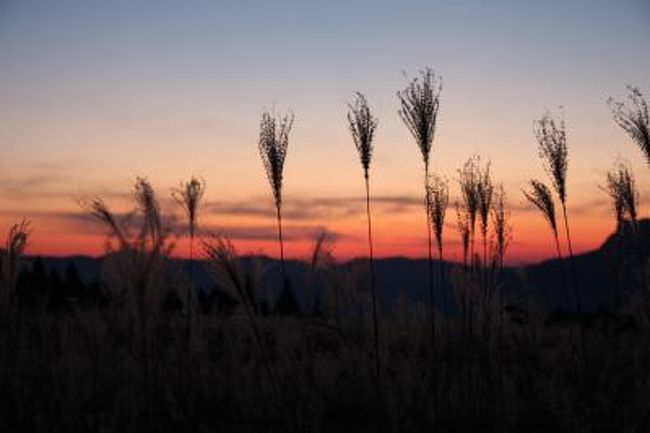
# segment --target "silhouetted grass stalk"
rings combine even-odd
[[[550,116],[550,114],[545,114],[541,119],[535,122],[535,132],[539,147],[539,155],[542,160],[544,168],[552,180],[552,184],[559,198],[562,208],[563,218],[569,256],[570,269],[576,309],[580,313],[582,310],[582,303],[580,290],[575,269],[573,248],[571,238],[566,204],[567,194],[567,189],[568,151],[566,141],[566,129],[564,119],[557,121]]]
[[[208,270],[215,281],[227,290],[232,292],[244,307],[246,317],[262,359],[264,368],[276,398],[279,397],[280,387],[276,372],[270,362],[271,358],[268,348],[258,321],[258,315],[254,295],[262,283],[261,272],[254,267],[248,272],[243,271],[240,265],[238,256],[232,243],[224,236],[214,235],[203,241],[203,247],[207,262]],[[261,386],[259,392],[263,392]]]
[[[487,246],[488,242],[487,238],[489,225],[489,216],[492,203],[493,193],[494,189],[490,175],[490,161],[486,163],[485,168],[481,167],[479,157],[477,167],[477,172],[476,195],[478,199],[478,211],[480,222],[480,227],[483,244],[483,265],[484,289],[488,292],[488,274],[489,270],[488,261],[488,250]]]
[[[439,288],[444,308],[447,308],[447,300],[446,291],[444,285],[444,267],[443,244],[443,232],[446,213],[449,202],[448,182],[439,176],[432,176],[427,186],[427,191],[429,207],[429,216],[437,245],[439,265]]]
[[[373,139],[377,124],[377,119],[372,115],[365,96],[358,92],[354,103],[349,105],[349,110],[347,116],[350,131],[356,148],[358,152],[364,173],[366,196],[366,208],[368,235],[370,274],[370,284],[372,296],[373,308],[373,326],[374,336],[375,370],[378,392],[381,397],[381,384],[378,323],[378,293],[375,272],[373,247],[372,236],[369,170],[373,152]]]
[[[462,205],[456,200],[455,205],[457,220],[457,229],[459,233],[462,247],[463,255],[463,266],[466,271],[467,268],[467,262],[469,250],[470,236],[470,228],[469,217],[466,211],[466,207]]]
[[[506,201],[506,195],[503,184],[499,184],[494,189],[491,214],[493,233],[493,264],[490,268],[491,272],[490,284],[496,288],[499,279],[503,273],[504,259],[511,237],[512,228],[510,224],[510,215]],[[505,312],[504,297],[499,295],[499,308],[498,312],[499,318],[499,337],[503,338],[504,334]],[[499,351],[499,355],[503,355],[503,351]]]
[[[506,198],[506,194],[503,185],[499,184],[495,189],[491,215],[492,215],[494,239],[494,243],[496,266],[499,273],[502,271],[506,250],[510,241],[512,228],[509,223],[510,215],[507,207]]]
[[[603,188],[611,197],[617,225],[617,230],[621,237],[622,241],[625,241],[625,215],[629,217],[631,230],[636,256],[635,265],[638,271],[641,276],[643,287],[646,287],[647,276],[645,268],[643,264],[643,247],[638,220],[638,208],[639,194],[637,189],[634,175],[630,167],[620,160],[607,174],[606,179],[606,186]]]
[[[17,349],[21,339],[22,317],[22,311],[17,305],[16,286],[20,262],[25,252],[28,241],[30,224],[26,219],[12,226],[8,233],[4,250],[0,250],[0,323],[6,331],[6,339],[4,339],[5,365],[5,384],[14,376],[19,364]]]
[[[193,177],[189,181],[181,183],[179,187],[172,190],[172,196],[180,206],[184,209],[187,219],[189,239],[190,282],[187,286],[187,303],[188,325],[188,333],[190,332],[192,309],[194,297],[193,289],[194,269],[194,243],[198,219],[198,211],[201,200],[205,191],[205,183]]]
[[[638,232],[638,214],[637,210],[638,206],[639,194],[636,188],[636,184],[634,175],[630,167],[626,164],[622,162],[618,162],[607,174],[607,180],[605,189],[612,199],[617,225],[617,230],[622,230],[626,213],[629,217],[634,235]]]
[[[413,79],[404,90],[397,92],[401,107],[399,111],[399,115],[413,136],[421,152],[424,164],[424,181],[427,221],[428,245],[429,285],[430,299],[433,299],[434,288],[431,223],[429,213],[430,204],[426,189],[429,177],[429,170],[430,154],[434,137],[439,106],[439,101],[442,84],[441,78],[436,76],[432,68],[428,67],[420,72],[420,77]],[[432,332],[432,347],[435,336],[434,307],[432,302],[429,307]]]
[[[0,304],[6,313],[15,299],[16,283],[20,260],[26,250],[29,234],[30,221],[24,220],[22,222],[12,225],[8,233],[5,245],[4,251],[0,251],[0,277]]]
[[[562,260],[562,254],[560,246],[557,227],[555,206],[552,197],[551,191],[546,185],[539,181],[530,179],[529,184],[530,191],[523,191],[523,192],[528,201],[529,201],[542,212],[542,214],[546,220],[552,232],[555,243],[555,246],[558,259]]]
[[[463,212],[465,216],[468,232],[469,254],[469,261],[470,269],[473,273],[474,267],[474,248],[476,229],[476,223],[479,207],[478,185],[480,177],[478,156],[474,155],[467,160],[459,171],[459,183],[461,191],[462,201],[464,207]]]
[[[637,87],[627,86],[628,92],[628,103],[617,101],[610,97],[607,101],[611,108],[614,120],[636,143],[644,154],[649,165],[650,165],[650,119],[648,107],[648,103],[641,92]]]
[[[281,270],[283,285],[286,289],[288,282],[285,268],[282,226],[282,212],[281,214],[282,200],[283,170],[289,142],[289,134],[293,124],[294,116],[290,114],[277,119],[271,116],[269,112],[263,112],[262,119],[260,125],[260,132],[258,145],[263,164],[272,190],[276,211],[276,216],[278,228],[278,240],[280,251]]]

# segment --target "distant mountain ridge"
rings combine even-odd
[[[647,260],[650,249],[650,220],[641,220],[638,226],[638,238],[629,222],[625,224],[620,231],[608,236],[600,248],[574,256],[573,261],[552,259],[520,267],[505,267],[500,277],[501,287],[511,298],[530,298],[543,308],[551,309],[560,307],[570,309],[575,305],[571,297],[572,269],[575,270],[575,282],[581,295],[584,310],[594,310],[602,306],[611,307],[640,284],[639,265]],[[384,307],[392,306],[401,292],[412,301],[428,301],[428,263],[426,259],[392,258],[375,259],[380,294]],[[84,285],[99,278],[103,259],[84,256],[40,257],[48,272],[53,271],[62,276],[70,261],[74,264]],[[266,269],[264,283],[267,288],[281,287],[279,261],[271,258],[243,256],[242,265],[248,267],[253,260],[260,260]],[[294,285],[294,293],[299,302],[304,302],[305,293],[302,287],[307,275],[308,264],[290,259],[287,263],[287,272]],[[203,290],[208,290],[215,286],[204,265],[194,266],[193,278],[195,286]],[[360,258],[339,264],[343,273],[357,267],[362,273],[366,260]],[[184,259],[169,259],[189,270],[189,261]],[[446,274],[459,264],[444,262]],[[28,265],[38,258],[34,256],[25,258]],[[438,272],[440,262],[434,260],[434,272]],[[267,295],[275,298],[279,295],[276,290]],[[316,285],[322,287],[322,281]]]

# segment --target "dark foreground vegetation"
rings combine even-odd
[[[119,219],[99,197],[83,204],[109,231],[107,252],[97,279],[85,284],[72,266],[61,276],[50,274],[37,262],[25,270],[20,264],[29,236],[29,223],[13,226],[1,255],[0,292],[0,430],[8,432],[344,432],[643,432],[650,431],[650,295],[647,276],[648,254],[638,222],[636,189],[631,171],[622,162],[609,172],[604,190],[610,195],[619,231],[612,242],[622,244],[608,260],[617,270],[618,293],[611,312],[588,313],[583,309],[590,292],[574,265],[567,205],[567,151],[564,121],[546,115],[534,125],[540,154],[551,184],[532,179],[524,196],[541,211],[550,227],[560,266],[555,268],[568,311],[547,311],[528,299],[503,290],[504,257],[512,233],[504,189],[492,183],[490,164],[474,156],[458,171],[460,196],[455,203],[463,263],[433,268],[434,249],[442,264],[445,217],[450,200],[448,180],[429,174],[429,158],[435,130],[441,84],[429,68],[399,93],[401,115],[423,155],[428,236],[428,298],[421,303],[402,296],[388,306],[381,302],[373,255],[370,182],[372,140],[377,123],[362,94],[350,107],[349,126],[361,160],[366,189],[369,260],[356,266],[337,265],[323,236],[316,241],[312,256],[299,277],[286,271],[282,230],[283,170],[293,116],[274,119],[266,113],[262,119],[259,146],[277,212],[281,282],[264,284],[265,261],[242,261],[226,237],[198,232],[197,215],[205,184],[194,178],[173,192],[186,214],[190,259],[197,243],[202,261],[182,268],[169,258],[174,246],[154,191],[147,179],[138,179],[134,186],[135,212]],[[616,122],[650,155],[647,106],[639,91],[632,88],[628,105],[611,101]],[[194,287],[196,266],[205,266],[212,277],[213,287]],[[555,199],[561,204],[561,224],[556,220]],[[567,254],[562,254],[561,240],[565,237]]]
[[[648,431],[650,407],[650,328],[639,308],[608,316],[593,316],[589,323],[572,315],[544,314],[527,305],[504,307],[496,295],[491,302],[481,296],[480,287],[459,273],[454,276],[455,295],[467,306],[452,315],[437,314],[433,338],[426,306],[401,302],[379,315],[380,384],[376,383],[373,349],[372,305],[369,292],[351,284],[355,277],[323,269],[328,278],[339,279],[321,306],[303,314],[266,313],[245,299],[223,310],[197,307],[191,310],[164,308],[163,293],[145,293],[157,302],[144,303],[142,298],[94,298],[62,304],[14,308],[3,312],[0,325],[0,423],[5,431],[108,431],[115,432],[242,431],[424,431],[577,432]],[[236,262],[225,262],[223,272],[233,271],[233,282],[245,290],[255,281],[254,269],[236,271]]]

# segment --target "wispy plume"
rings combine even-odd
[[[429,169],[430,155],[436,127],[442,83],[441,78],[436,76],[432,68],[428,67],[421,72],[419,77],[412,79],[404,90],[396,92],[400,103],[399,115],[409,130],[421,152],[424,164],[425,209],[427,216],[429,287],[430,299],[433,300],[434,285],[433,278],[432,234],[429,210],[430,206],[428,194],[426,190],[429,179]],[[433,301],[430,305],[431,334],[432,338],[432,347],[434,346],[435,332],[434,310]]]
[[[448,180],[436,175],[430,177],[427,187],[427,191],[429,211],[429,218],[436,241],[438,251],[439,287],[439,291],[441,295],[441,299],[445,308],[447,305],[447,294],[444,283],[444,276],[443,233],[445,219],[449,201]]]
[[[439,100],[442,87],[442,81],[440,77],[436,75],[432,68],[428,67],[420,72],[420,77],[414,78],[405,89],[397,93],[401,106],[399,114],[405,124],[413,136],[421,152],[424,163],[428,167],[432,143],[434,138],[437,118],[439,107]]]
[[[617,223],[617,229],[622,231],[626,213],[630,220],[633,230],[637,231],[638,225],[638,208],[639,194],[637,189],[634,175],[631,169],[626,163],[619,161],[614,166],[606,175],[606,185],[603,189],[610,195]]]
[[[565,203],[567,193],[566,184],[568,165],[568,151],[566,141],[566,132],[565,121],[562,119],[556,120],[547,112],[542,118],[536,121],[534,130],[538,144],[539,155],[542,161],[544,169],[549,175],[561,202]]]
[[[448,181],[440,176],[435,175],[430,177],[430,180],[427,186],[427,192],[429,199],[429,216],[440,255],[442,255],[443,243],[443,232],[445,217],[449,202]]]
[[[502,268],[507,248],[510,242],[512,235],[512,227],[509,222],[510,218],[510,213],[507,206],[507,197],[503,185],[500,184],[495,188],[491,213],[494,239],[494,253],[496,264],[499,268]]]
[[[539,155],[542,160],[543,166],[551,179],[553,187],[558,195],[561,204],[567,245],[570,259],[569,263],[573,288],[575,295],[577,311],[581,311],[581,296],[574,263],[574,256],[566,201],[567,195],[568,151],[567,145],[566,126],[563,118],[556,120],[547,113],[539,120],[535,122],[535,133],[538,143]]]
[[[293,125],[294,117],[292,113],[280,118],[273,118],[269,112],[264,112],[260,124],[260,132],[258,144],[260,153],[266,174],[270,184],[275,202],[276,207],[280,209],[282,202],[283,170],[289,142],[289,134]]]
[[[373,153],[373,140],[375,131],[378,123],[377,118],[372,115],[366,97],[362,94],[357,92],[355,101],[349,105],[349,110],[347,116],[350,131],[353,138],[356,149],[357,149],[364,172],[365,177],[368,177],[368,173]]]
[[[365,96],[357,92],[355,101],[349,105],[347,117],[349,126],[354,143],[359,155],[364,172],[366,195],[366,206],[369,252],[370,278],[373,306],[374,353],[375,365],[375,374],[378,394],[381,395],[381,383],[379,349],[378,310],[378,299],[377,286],[375,276],[372,234],[369,170],[373,152],[373,138],[378,123],[377,118],[373,116],[371,112]]]
[[[284,260],[284,249],[282,233],[282,212],[281,214],[282,200],[283,170],[289,142],[289,134],[293,125],[294,117],[292,113],[279,118],[272,117],[269,112],[264,112],[262,116],[258,145],[264,168],[271,187],[275,203],[278,227],[278,240],[280,248],[281,269],[283,281],[286,283],[286,276]]]
[[[627,102],[617,101],[610,97],[608,103],[611,109],[615,121],[636,143],[644,154],[649,165],[650,163],[650,119],[647,101],[642,93],[637,87],[627,86],[629,92]]]
[[[557,240],[558,236],[555,207],[550,189],[543,183],[537,180],[529,180],[529,191],[523,191],[524,194],[528,201],[532,203],[542,214],[549,225],[558,245],[558,255],[562,256],[559,249],[559,244]]]
[[[468,256],[471,231],[468,212],[465,206],[456,200],[455,205],[457,220],[457,229],[460,236],[461,244],[463,248],[463,263],[466,268],[467,262]]]
[[[479,203],[478,186],[480,179],[479,161],[478,156],[474,155],[468,159],[458,171],[459,177],[459,184],[461,192],[463,210],[469,230],[469,254],[470,263],[473,263],[475,232],[477,216],[479,211]]]
[[[87,209],[89,213],[106,227],[109,229],[109,235],[118,239],[121,247],[126,247],[128,244],[127,237],[124,232],[124,231],[120,226],[114,213],[108,207],[103,199],[98,196],[87,201],[82,201],[80,204],[82,208]]]
[[[137,177],[134,187],[134,198],[139,211],[143,217],[143,226],[141,234],[141,238],[144,242],[148,233],[152,245],[155,246],[160,244],[164,236],[162,228],[162,222],[160,212],[160,207],[153,188],[151,184],[146,178]]]
[[[485,167],[481,167],[479,157],[477,168],[477,182],[475,186],[478,203],[478,212],[483,243],[483,256],[484,268],[487,273],[488,262],[487,243],[487,238],[489,222],[489,216],[492,203],[494,188],[490,174],[490,161],[486,163]]]
[[[19,223],[15,224],[10,228],[6,241],[4,251],[0,250],[0,289],[0,307],[4,308],[8,308],[14,296],[16,288],[16,282],[18,275],[18,266],[21,258],[26,250],[29,236],[30,222],[25,219]]]
[[[186,214],[188,222],[188,229],[191,240],[193,240],[196,234],[197,226],[198,209],[205,191],[205,181],[192,177],[189,181],[183,182],[176,188],[172,189],[172,196],[176,201],[184,210]]]

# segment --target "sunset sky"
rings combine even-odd
[[[379,120],[371,171],[377,255],[425,256],[426,225],[422,199],[422,164],[420,152],[397,114],[397,92],[426,65],[444,77],[439,120],[432,156],[433,170],[450,179],[452,196],[458,196],[457,170],[474,152],[491,161],[495,181],[504,183],[512,213],[513,239],[508,255],[509,263],[530,262],[553,254],[549,231],[541,216],[527,205],[521,191],[529,177],[546,178],[538,157],[532,122],[547,110],[566,117],[570,157],[568,199],[576,251],[596,248],[615,227],[609,202],[599,186],[617,156],[628,160],[635,172],[642,199],[641,216],[650,212],[650,171],[636,145],[613,122],[606,101],[609,95],[622,100],[630,83],[650,97],[650,4],[647,0],[343,1],[176,1],[0,0],[0,231],[24,217],[32,221],[31,254],[102,254],[106,232],[87,218],[78,201],[100,195],[119,213],[132,208],[129,192],[136,176],[144,176],[154,183],[166,213],[182,214],[169,197],[170,189],[193,174],[206,180],[207,190],[200,220],[204,232],[226,232],[241,252],[277,255],[274,207],[257,148],[259,122],[263,109],[296,113],[285,170],[285,215],[288,256],[305,258],[316,234],[324,228],[335,235],[334,253],[342,259],[366,255],[363,173],[345,121],[346,107],[357,90],[365,93]],[[455,212],[450,210],[445,234],[450,258],[459,259]],[[178,237],[176,254],[185,254],[184,238]]]

